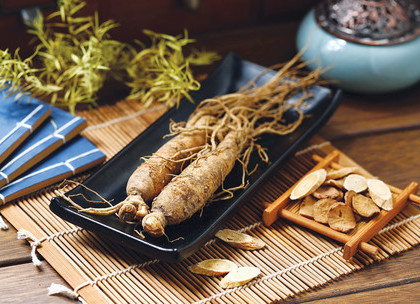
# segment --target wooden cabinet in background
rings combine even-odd
[[[170,34],[181,34],[186,28],[192,35],[230,30],[272,23],[278,23],[289,22],[302,17],[318,0],[297,0],[293,1],[275,0],[200,0],[198,8],[194,11],[187,8],[183,0],[122,0],[118,1],[112,0],[87,0],[86,14],[91,14],[96,10],[98,10],[101,21],[112,19],[118,22],[121,26],[111,31],[112,38],[131,43],[135,39],[143,39],[142,28]],[[19,9],[36,5],[51,7],[57,0],[2,0],[0,10],[0,49],[8,48],[12,50],[17,47],[21,48],[24,56],[32,48],[27,45],[31,37],[26,32],[26,28],[21,19]],[[48,8],[43,13],[48,14],[52,10]]]

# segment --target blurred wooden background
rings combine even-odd
[[[142,28],[174,35],[183,33],[184,29],[188,29],[191,35],[198,38],[203,35],[210,35],[223,31],[227,32],[259,26],[274,25],[272,24],[284,25],[300,21],[303,16],[319,0],[296,0],[292,1],[276,0],[199,0],[199,7],[195,10],[189,9],[184,0],[158,0],[148,1],[122,0],[118,1],[112,0],[87,0],[88,5],[83,12],[90,15],[97,10],[101,21],[112,19],[118,22],[120,26],[111,32],[112,38],[122,41],[131,42],[135,39],[143,39]],[[53,11],[56,6],[56,0],[1,0],[0,5],[0,48],[13,50],[19,47],[23,55],[28,55],[32,47],[28,44],[32,36],[26,33],[26,27],[22,21],[21,10],[27,8],[39,6],[45,15]],[[284,33],[289,44],[287,36],[295,36],[295,27],[291,30],[285,26]],[[206,45],[209,50],[212,45]]]

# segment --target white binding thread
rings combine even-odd
[[[96,278],[95,280],[87,281],[79,285],[73,290],[70,289],[60,284],[52,283],[48,289],[48,295],[62,295],[70,298],[79,300],[81,303],[85,304],[86,302],[81,297],[78,293],[79,290],[89,285],[93,286],[102,281],[120,275],[127,273],[136,268],[140,268],[148,266],[160,262],[156,259],[140,264],[132,265],[127,268],[105,275]]]
[[[3,230],[8,230],[9,228],[9,227],[4,221],[2,217],[0,215],[0,229]]]
[[[62,140],[63,144],[67,143],[66,142],[66,140],[65,136],[56,132],[55,132],[51,135],[54,137],[56,137]]]
[[[5,204],[6,202],[6,200],[3,194],[0,193],[0,196],[1,204]]]
[[[4,178],[6,179],[6,182],[8,185],[9,181],[8,175],[1,171],[0,170],[0,175]]]
[[[47,167],[39,170],[27,175],[20,178],[4,186],[1,190],[4,190],[10,187],[15,184],[39,174],[43,173],[47,171],[63,165],[64,165],[70,168],[68,163],[94,153],[96,152],[100,152],[100,150],[96,148],[81,154],[70,159],[65,162],[61,162]],[[77,170],[73,171],[76,172],[76,171]]]
[[[76,171],[74,167],[67,161],[65,161],[64,164],[66,166],[72,171],[73,175],[76,174]]]
[[[74,117],[73,119],[68,122],[58,129],[51,135],[49,136],[60,138],[63,142],[64,145],[66,143],[66,139],[64,135],[60,134],[60,132],[66,129],[77,121],[82,119],[79,117]]]
[[[1,170],[5,170],[6,169],[16,162],[21,158],[47,141],[51,138],[52,138],[52,135],[49,135],[27,149],[15,157],[4,166],[3,166]]]
[[[77,300],[84,304],[86,304],[88,303],[84,301],[77,293],[63,285],[54,283],[52,283],[48,289],[48,294],[49,296],[56,295],[62,295],[74,300]]]
[[[118,123],[132,119],[144,114],[158,110],[165,108],[167,107],[163,105],[159,105],[154,107],[138,111],[132,114],[114,119],[107,122],[87,127],[82,133],[88,132],[94,130],[104,128],[112,125]]]
[[[396,228],[407,223],[417,219],[418,218],[420,218],[420,214],[416,214],[418,215],[415,215],[405,219],[393,224],[389,225],[388,225],[382,229],[381,229],[379,233],[383,233]]]
[[[79,227],[76,227],[76,228],[68,230],[61,231],[56,233],[49,236],[46,236],[39,239],[35,237],[32,233],[24,229],[20,229],[17,233],[17,239],[29,239],[33,242],[30,242],[31,250],[31,256],[33,264],[38,267],[41,266],[42,262],[39,259],[36,254],[36,249],[40,246],[42,242],[46,241],[50,241],[55,238],[61,236],[68,234],[75,233],[83,229]]]
[[[262,281],[284,274],[293,270],[311,263],[330,255],[343,250],[343,246],[341,246],[307,260],[301,262],[279,271],[265,276],[250,282],[246,285],[229,289],[196,302],[193,304],[202,304],[238,290],[248,287]],[[73,291],[60,284],[60,289],[65,289],[65,292],[55,294],[61,294],[76,299],[83,300],[77,292],[84,287],[89,286],[87,285],[94,286],[99,282],[131,271],[136,268],[142,268],[159,262],[158,258],[141,264],[132,265],[124,269],[101,276],[93,280],[87,281],[77,286]],[[420,217],[420,213],[419,215],[412,216],[401,221],[383,228],[377,234],[381,234],[392,229],[396,228]],[[248,231],[262,225],[262,222],[257,222],[237,230],[241,232]],[[214,239],[206,243],[205,246],[214,242]],[[52,283],[55,285],[59,285]]]
[[[10,166],[28,153],[52,138],[55,137],[61,138],[64,144],[67,142],[64,136],[60,134],[59,133],[70,126],[71,125],[76,121],[81,119],[80,117],[76,117],[58,129],[53,133],[52,134],[47,136],[38,142],[21,153],[14,158],[4,166],[1,170],[4,170]]]
[[[30,133],[34,132],[33,131],[32,126],[28,124],[22,122],[18,122],[17,125],[19,127],[24,127],[30,130]]]
[[[0,140],[0,144],[1,144],[5,141],[11,136],[13,135],[13,133],[17,131],[21,126],[29,128],[31,133],[32,133],[32,126],[31,126],[28,124],[25,123],[36,114],[40,109],[44,107],[43,105],[40,105],[36,108],[21,121],[16,123],[16,126],[7,134]]]

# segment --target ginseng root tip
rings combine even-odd
[[[149,212],[149,209],[147,205],[142,205],[138,208],[135,218],[136,220],[140,220],[144,218]]]
[[[118,213],[120,219],[124,222],[129,222],[133,221],[135,217],[137,212],[137,208],[133,205],[129,203],[127,203],[122,205]]]
[[[151,235],[151,236],[158,237],[162,236],[164,233],[164,227],[156,214],[149,214],[143,218],[142,224],[144,231]]]

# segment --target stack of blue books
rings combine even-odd
[[[93,167],[105,161],[105,155],[88,140],[79,135],[86,126],[85,120],[26,95],[16,100],[15,96],[9,96],[4,92],[0,91],[0,205],[35,191]]]

